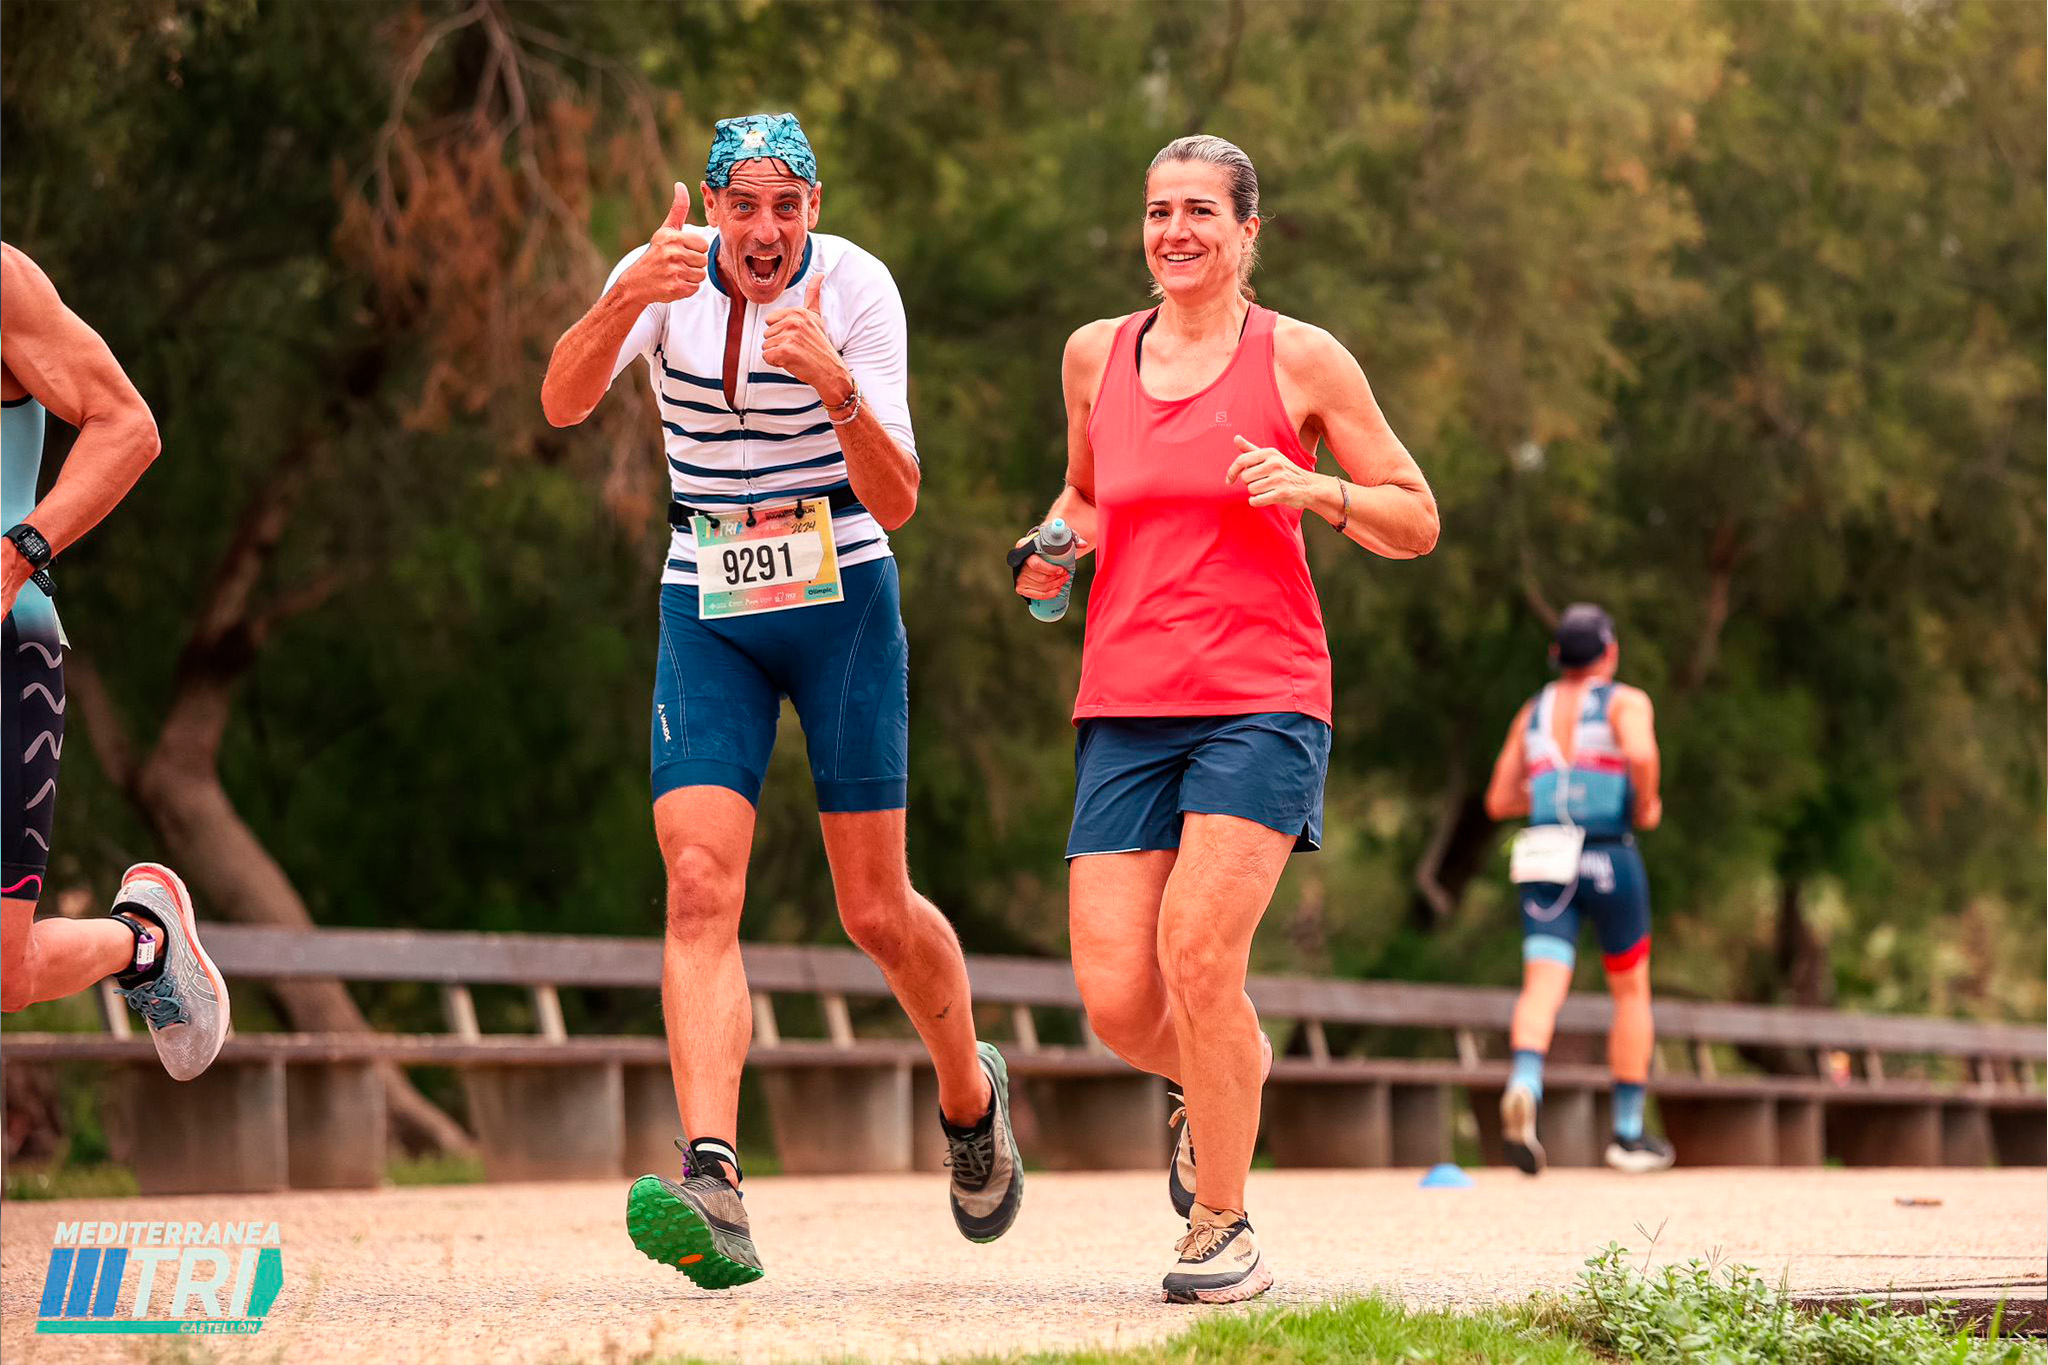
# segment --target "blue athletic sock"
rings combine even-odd
[[[1514,1049],[1510,1085],[1528,1089],[1540,1100],[1543,1092],[1542,1075],[1545,1058],[1544,1052],[1531,1049]]]
[[[1614,1132],[1617,1137],[1625,1139],[1638,1139],[1642,1136],[1646,1092],[1644,1084],[1615,1081],[1612,1095],[1612,1111]]]

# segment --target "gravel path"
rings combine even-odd
[[[1021,1222],[1001,1243],[974,1247],[953,1232],[937,1177],[761,1178],[748,1186],[755,1236],[771,1272],[763,1282],[714,1296],[638,1256],[623,1233],[624,1183],[389,1190],[364,1193],[7,1204],[0,1222],[0,1355],[15,1362],[162,1359],[176,1337],[48,1337],[33,1330],[56,1223],[82,1219],[271,1220],[282,1225],[286,1285],[259,1336],[206,1343],[219,1360],[350,1361],[624,1361],[674,1353],[753,1362],[862,1355],[877,1360],[1155,1339],[1210,1311],[1167,1307],[1154,1298],[1177,1232],[1159,1175],[1031,1174]],[[1648,1179],[1556,1170],[1533,1182],[1508,1171],[1480,1171],[1469,1191],[1421,1190],[1412,1171],[1255,1172],[1252,1213],[1278,1280],[1273,1302],[1380,1290],[1417,1305],[1471,1305],[1570,1287],[1585,1256],[1611,1239],[1639,1249],[1661,1225],[1658,1262],[1720,1252],[1808,1290],[1989,1282],[2041,1284],[2048,1255],[2048,1189],[2039,1170],[1682,1171]],[[1900,1207],[1898,1196],[1940,1200],[1935,1206]]]

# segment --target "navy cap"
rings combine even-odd
[[[1560,618],[1554,638],[1554,647],[1559,664],[1566,668],[1582,667],[1597,661],[1617,638],[1611,618],[1601,607],[1590,603],[1576,603],[1567,607]]]

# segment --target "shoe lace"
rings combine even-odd
[[[1210,1254],[1227,1239],[1235,1225],[1204,1222],[1191,1223],[1188,1231],[1176,1244],[1177,1255],[1183,1260],[1198,1260]]]
[[[143,1015],[149,1025],[159,1029],[188,1021],[187,1013],[166,980],[159,977],[130,989],[116,988],[116,994],[124,998],[130,1007]]]
[[[1176,1092],[1169,1092],[1178,1103],[1168,1118],[1169,1129],[1186,1129],[1187,1121],[1187,1109],[1184,1097]],[[1191,1161],[1195,1156],[1191,1129],[1187,1129],[1184,1134],[1188,1145],[1188,1154]]]
[[[994,1161],[993,1126],[987,1129],[962,1136],[947,1135],[949,1151],[943,1164],[971,1186],[978,1187],[986,1183],[992,1172]]]

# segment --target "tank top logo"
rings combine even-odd
[[[1229,421],[1229,417],[1227,409],[1217,409],[1214,415],[1213,424],[1217,426],[1227,425]]]

